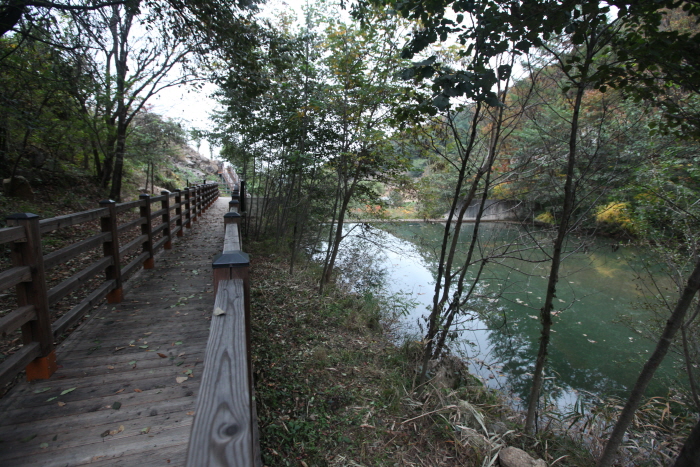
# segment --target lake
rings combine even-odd
[[[654,316],[646,304],[651,283],[647,270],[657,274],[655,282],[671,289],[670,282],[655,269],[653,252],[629,246],[618,246],[614,240],[571,237],[560,273],[547,369],[547,391],[553,403],[562,408],[571,405],[580,397],[587,399],[611,395],[625,397],[655,343],[623,322],[648,323]],[[489,386],[510,393],[516,401],[527,398],[541,329],[538,315],[543,302],[549,270],[546,253],[551,241],[542,230],[529,230],[514,224],[488,223],[482,225],[478,245],[479,255],[490,258],[476,288],[476,296],[468,302],[451,348],[468,362],[471,371]],[[377,225],[361,224],[347,225],[348,236],[339,263],[345,280],[358,290],[378,288],[388,294],[416,301],[400,320],[403,333],[420,338],[432,301],[440,247],[444,225],[431,223],[394,223]],[[646,394],[667,396],[669,387],[683,385],[684,381],[677,381],[668,356],[666,361]],[[456,257],[463,262],[474,224],[465,224],[459,241],[462,252]]]

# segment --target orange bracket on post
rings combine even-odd
[[[54,349],[45,357],[38,358],[29,363],[26,367],[26,372],[27,380],[31,382],[32,381],[42,379],[48,379],[57,369],[56,354]]]

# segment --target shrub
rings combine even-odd
[[[612,233],[622,233],[635,234],[637,229],[634,221],[632,217],[629,204],[624,202],[617,202],[613,201],[596,209],[595,216],[596,222],[606,230]]]

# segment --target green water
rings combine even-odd
[[[654,344],[622,321],[647,322],[654,317],[646,305],[650,281],[643,265],[657,261],[652,252],[625,246],[613,249],[613,240],[572,239],[567,246],[567,254],[562,265],[555,303],[555,313],[547,373],[548,394],[561,406],[573,403],[581,395],[592,394],[601,397],[612,395],[625,397]],[[543,304],[550,264],[547,260],[547,247],[537,248],[535,244],[551,246],[551,240],[543,232],[523,230],[520,226],[505,224],[485,224],[479,237],[478,255],[490,258],[476,288],[477,296],[468,303],[452,348],[467,359],[473,372],[480,376],[491,386],[512,392],[515,398],[525,398],[528,392],[540,333],[539,310]],[[349,271],[371,270],[373,274],[362,273],[363,281],[381,285],[390,293],[405,292],[418,303],[404,319],[404,331],[419,335],[432,300],[439,251],[444,225],[423,223],[382,225],[380,229],[368,226],[356,228],[349,237],[349,253],[343,261]],[[669,387],[682,385],[668,360],[648,390],[648,395],[667,395]],[[467,223],[461,236],[457,262],[464,259],[473,226]],[[659,273],[654,281],[668,287],[669,298],[674,294],[666,278]]]

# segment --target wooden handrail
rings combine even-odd
[[[26,241],[25,229],[20,226],[15,227],[11,227],[0,229],[0,244],[2,244],[19,241]]]
[[[103,233],[93,236],[81,241],[50,253],[44,256],[44,266],[47,270],[62,264],[78,256],[83,253],[99,246],[108,241],[112,241],[112,232],[103,232]]]
[[[0,384],[4,384],[26,367],[28,380],[48,378],[56,368],[55,352],[53,348],[54,339],[76,324],[91,308],[105,298],[111,303],[120,303],[123,298],[123,283],[141,267],[153,267],[155,253],[161,248],[169,248],[174,235],[181,236],[190,225],[190,212],[199,206],[200,214],[218,198],[218,184],[208,184],[172,192],[161,192],[161,196],[142,195],[139,200],[118,204],[111,200],[101,201],[99,208],[42,220],[34,214],[16,214],[7,218],[9,227],[0,229],[0,245],[11,245],[13,266],[0,272],[0,291],[15,287],[18,307],[0,319],[0,335],[22,328],[23,347],[0,364]],[[41,248],[42,234],[99,219],[101,232],[44,255]],[[87,265],[49,290],[45,271],[102,245],[103,256]],[[82,287],[104,271],[104,280],[93,286],[85,298],[53,323],[50,318],[49,308],[72,292]],[[139,209],[138,218],[119,224],[118,215]],[[120,263],[137,246],[143,250],[125,266]],[[163,221],[154,230],[151,226],[156,215]],[[160,201],[160,209],[152,210],[150,205]],[[163,237],[153,239],[160,231]]]
[[[214,307],[217,311],[212,318],[211,329],[205,355],[205,364],[188,447],[187,466],[225,466],[234,467],[254,465],[254,457],[251,402],[252,398],[248,367],[244,313],[244,289],[243,280],[221,280]]]
[[[0,273],[0,291],[5,290],[17,285],[22,282],[25,282],[31,280],[31,268],[28,266],[16,266]]]
[[[261,461],[252,372],[249,266],[249,256],[240,250],[240,213],[227,213],[224,217],[225,234],[223,252],[216,257],[212,265],[214,271],[215,303],[205,357],[204,367],[188,449],[187,466],[192,467],[202,465],[242,467],[261,466]]]
[[[105,214],[105,208],[100,208],[91,210],[70,214],[53,218],[39,220],[40,230],[42,234],[70,226],[79,224],[93,220],[96,220]]]

